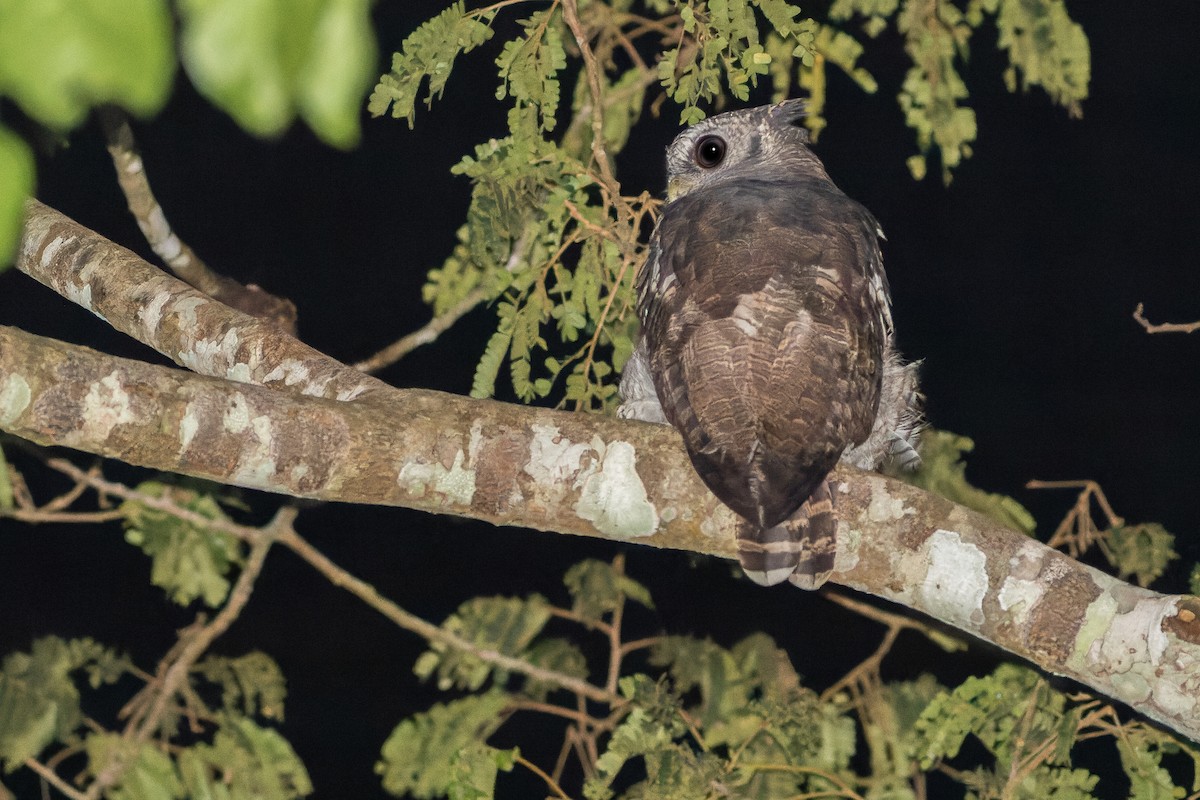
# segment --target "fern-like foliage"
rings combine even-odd
[[[261,652],[233,659],[209,658],[190,676],[187,689],[189,723],[185,733],[179,730],[180,711],[168,712],[160,727],[160,739],[146,740],[102,727],[103,720],[85,719],[83,705],[89,693],[100,688],[135,684],[148,676],[127,657],[90,639],[65,640],[48,636],[33,643],[29,652],[10,653],[0,666],[0,760],[6,772],[35,760],[56,762],[69,758],[82,759],[82,773],[92,777],[116,774],[115,782],[104,796],[122,800],[204,798],[236,800],[289,800],[311,794],[313,789],[306,770],[289,743],[278,731],[259,723],[260,718],[283,716],[284,679],[277,665]],[[209,694],[215,684],[221,688],[222,706],[209,710],[197,701],[201,693]]]
[[[458,58],[481,48],[494,53],[497,101],[507,106],[507,127],[478,146],[452,169],[472,182],[472,201],[452,254],[430,273],[422,294],[439,315],[475,296],[494,307],[498,324],[481,351],[469,392],[477,398],[508,392],[524,402],[547,401],[586,410],[610,410],[616,403],[616,384],[636,335],[631,286],[646,254],[643,243],[659,201],[649,194],[626,195],[614,178],[615,160],[645,110],[669,102],[678,108],[681,123],[693,123],[730,100],[749,101],[762,80],[776,100],[789,96],[797,85],[810,95],[808,124],[816,136],[826,127],[827,71],[832,64],[870,94],[880,82],[861,63],[866,45],[891,24],[901,33],[911,65],[896,94],[921,151],[908,161],[915,177],[924,176],[928,154],[937,153],[946,180],[970,153],[977,126],[959,70],[973,29],[994,19],[1012,66],[1005,75],[1012,88],[1038,86],[1075,113],[1086,94],[1089,75],[1087,40],[1059,0],[973,0],[964,11],[947,0],[836,0],[824,21],[813,20],[787,0],[550,0],[544,3],[497,3],[472,10],[459,0],[411,32],[370,96],[369,111],[415,122],[417,105],[440,98]],[[505,40],[494,43],[496,24],[504,17]]]
[[[490,670],[483,679],[441,681],[442,650],[422,656],[417,672],[456,692],[473,685],[474,693],[444,702],[400,722],[384,745],[377,768],[386,790],[399,797],[503,798],[506,771],[527,770],[546,783],[546,796],[607,800],[716,800],[723,798],[841,797],[915,799],[926,782],[923,772],[935,770],[959,782],[966,798],[993,800],[1004,798],[1082,800],[1113,794],[1098,775],[1075,762],[1077,742],[1104,740],[1114,764],[1119,761],[1136,798],[1171,798],[1199,789],[1199,750],[1141,722],[1124,720],[1112,706],[1083,694],[1063,694],[1029,668],[1008,664],[950,690],[927,674],[913,681],[883,683],[875,660],[864,662],[837,684],[854,690],[818,694],[801,679],[788,655],[767,634],[753,634],[729,647],[689,635],[663,635],[629,641],[623,636],[630,605],[654,607],[646,587],[626,576],[619,560],[612,564],[588,560],[569,569],[565,578],[569,603],[560,607],[545,598],[478,598],[465,604],[442,625],[482,650],[511,654],[565,678],[590,681],[596,692],[610,692],[607,702],[591,701],[518,671]],[[564,744],[557,765],[531,763],[518,749],[492,744],[509,718],[528,713],[562,721]],[[608,641],[609,652],[589,662],[573,644],[544,634],[554,619],[576,624]],[[646,658],[626,658],[642,649]]]
[[[151,576],[153,583],[168,591],[173,600],[184,606],[200,598],[210,607],[217,607],[227,596],[230,585],[227,576],[231,569],[242,562],[241,545],[233,535],[216,527],[184,521],[167,512],[136,501],[126,501],[121,507],[124,518],[126,540],[142,549],[152,560]],[[214,496],[192,488],[151,481],[137,487],[139,493],[157,498],[169,498],[203,519],[221,522],[228,519]]]

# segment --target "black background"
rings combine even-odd
[[[1200,100],[1200,12],[1192,1],[1071,4],[1091,40],[1093,80],[1082,120],[1071,120],[1039,91],[1008,94],[990,27],[977,32],[965,71],[981,134],[948,189],[935,177],[914,183],[903,162],[915,147],[894,99],[905,66],[899,39],[886,34],[866,57],[882,88],[870,98],[831,72],[829,120],[817,150],[838,185],[873,211],[889,236],[885,249],[901,349],[924,363],[930,422],[976,440],[968,476],[983,488],[1013,495],[1034,512],[1045,537],[1074,499],[1070,492],[1034,493],[1022,488],[1027,479],[1097,479],[1126,520],[1161,522],[1175,534],[1186,564],[1172,571],[1163,587],[1184,591],[1186,571],[1200,556],[1194,451],[1200,436],[1199,338],[1179,334],[1148,336],[1130,317],[1140,300],[1153,320],[1200,319],[1196,121]],[[348,154],[325,148],[299,126],[277,141],[253,140],[196,95],[183,77],[162,116],[136,128],[154,190],[178,233],[215,268],[295,300],[304,341],[345,361],[364,357],[429,318],[418,296],[426,270],[446,257],[469,198],[469,184],[448,168],[475,144],[504,132],[489,50],[462,59],[442,102],[419,114],[415,131],[392,119],[365,119],[363,145]],[[731,580],[728,565],[681,554],[435,517],[403,510],[327,505],[303,512],[299,529],[336,561],[415,613],[436,621],[474,594],[538,592],[562,600],[561,573],[577,560],[626,552],[629,572],[650,586],[659,608],[632,616],[633,630],[706,634],[727,645],[757,629],[775,635],[813,686],[827,685],[874,649],[881,629],[811,595]],[[380,745],[400,718],[443,698],[410,674],[423,642],[389,624],[283,551],[272,555],[249,607],[213,650],[232,656],[259,647],[279,660],[291,688],[284,731],[309,767],[321,797],[383,795],[372,769]],[[26,526],[0,524],[0,654],[25,647],[38,635],[93,636],[128,651],[149,668],[193,617],[149,584],[147,559],[111,527]],[[45,202],[153,260],[126,211],[96,125],[72,134],[68,148],[41,159],[38,194]],[[0,322],[131,357],[160,358],[13,270],[0,277]],[[381,376],[390,383],[465,393],[493,317],[478,310],[433,345],[417,351]],[[618,165],[628,191],[663,189],[662,152],[679,127],[669,104],[662,119],[642,121]],[[885,678],[905,678],[931,670],[948,681],[990,669],[999,655],[980,645],[951,659],[910,634],[885,667]],[[433,3],[391,3],[376,8],[382,72],[402,38],[437,7]],[[498,739],[545,763],[556,755],[559,726],[537,721],[507,728]],[[538,782],[506,777],[506,797],[541,796]],[[251,494],[254,508],[269,511],[274,499]],[[113,465],[111,474],[135,481],[142,474]],[[1098,792],[1117,797],[1121,787],[1105,779]]]

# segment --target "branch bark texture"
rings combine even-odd
[[[120,359],[9,328],[0,328],[0,428],[42,444],[67,446],[137,464],[300,497],[401,506],[544,530],[734,557],[734,518],[696,478],[676,433],[669,427],[470,399],[431,391],[373,388],[350,401],[308,396],[277,380],[262,386]],[[1124,583],[945,499],[888,478],[843,468],[838,470],[839,544],[833,581],[911,607],[1133,706],[1186,736],[1200,741],[1200,600],[1192,596],[1160,594]],[[123,298],[107,292],[104,313],[117,327],[142,332],[146,302],[171,308],[178,298],[147,294],[130,281]],[[117,268],[88,266],[112,251],[95,247],[75,257],[74,276],[62,282],[78,297]],[[276,342],[267,341],[243,374],[260,377],[273,374],[268,360]],[[54,264],[57,258],[26,242],[21,259]],[[226,309],[226,335],[241,336],[242,317]],[[223,368],[241,374],[234,350]]]

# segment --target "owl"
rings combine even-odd
[[[668,199],[650,240],[649,255],[635,285],[642,337],[623,375],[621,416],[672,424],[681,434],[695,471],[717,498],[737,514],[737,554],[748,577],[767,586],[787,580],[804,588],[817,588],[832,572],[836,541],[836,491],[827,476],[840,459],[869,470],[891,455],[908,467],[919,462],[914,448],[920,417],[915,364],[904,365],[894,350],[890,297],[879,244],[882,233],[872,214],[839,190],[809,146],[801,100],[713,116],[683,131],[667,149]]]

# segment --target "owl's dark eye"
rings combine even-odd
[[[701,168],[710,169],[716,167],[723,161],[726,153],[726,143],[721,137],[713,135],[702,137],[697,143],[694,150],[694,160]]]

